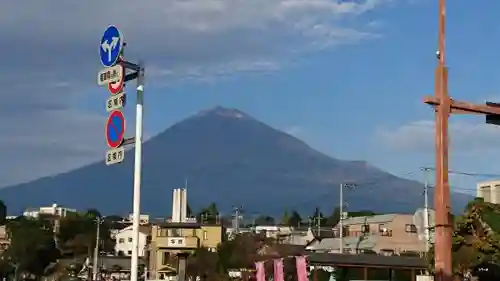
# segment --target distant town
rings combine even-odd
[[[169,218],[152,218],[146,214],[141,215],[138,244],[139,276],[140,280],[178,280],[179,269],[191,280],[204,280],[253,279],[261,263],[266,274],[273,275],[274,266],[268,266],[279,262],[287,276],[295,276],[304,257],[308,277],[312,280],[409,280],[431,280],[432,264],[427,261],[433,252],[435,212],[428,208],[416,209],[414,214],[378,214],[369,210],[340,213],[337,207],[328,216],[318,209],[312,210],[310,215],[300,214],[293,210],[284,210],[282,219],[263,216],[246,223],[244,217],[244,210],[235,206],[233,216],[223,218],[218,211],[216,204],[210,204],[195,214],[189,209],[187,189],[174,189],[172,209]],[[2,251],[0,262],[0,275],[7,280],[130,280],[130,258],[134,247],[133,243],[132,214],[126,217],[101,215],[98,210],[78,210],[55,204],[51,206],[26,209],[21,216],[6,216],[6,205],[3,209],[4,222],[0,229],[0,243]],[[482,245],[500,253],[500,195],[500,181],[480,182],[477,187],[477,198],[469,204],[463,214],[455,217],[455,237],[467,237],[474,236]],[[483,257],[462,265],[473,266],[489,259]],[[457,240],[454,251],[464,251],[462,247],[470,247]],[[477,253],[460,254],[471,256],[480,255],[481,247]]]

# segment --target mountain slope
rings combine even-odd
[[[254,213],[280,214],[286,206],[309,212],[317,205],[329,210],[339,203],[338,188],[341,182],[350,181],[359,184],[356,190],[345,192],[348,209],[370,209],[387,212],[396,211],[410,212],[423,205],[422,188],[420,183],[399,178],[378,169],[362,161],[347,161],[331,158],[311,148],[302,141],[268,126],[238,110],[217,107],[202,112],[176,124],[145,143],[143,147],[142,211],[163,217],[171,212],[171,189],[184,186],[185,178],[189,183],[188,195],[190,205],[195,209],[210,202],[217,202],[222,209],[229,210],[233,204],[243,205],[247,214]],[[0,198],[4,200],[9,208],[9,213],[22,211],[24,208],[51,204],[55,202],[79,209],[96,208],[107,214],[124,214],[132,210],[133,164],[133,149],[127,152],[124,163],[107,167],[103,162],[97,163],[63,174],[0,190]],[[462,208],[470,196],[455,194],[456,206]]]

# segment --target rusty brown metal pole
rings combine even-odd
[[[435,220],[435,259],[436,281],[453,281],[452,262],[452,231],[451,208],[448,159],[449,144],[448,133],[448,121],[450,114],[472,114],[495,115],[500,116],[500,107],[486,104],[477,104],[461,101],[456,101],[450,98],[448,94],[448,73],[445,61],[445,34],[446,4],[445,0],[438,0],[439,6],[438,31],[438,63],[435,74],[435,96],[428,96],[424,97],[424,102],[434,107],[436,111],[436,126],[435,130],[436,158],[436,179],[434,205],[436,215]]]
[[[446,6],[445,0],[439,0],[438,37],[438,50],[437,55],[438,59],[438,63],[435,74],[435,92],[436,98],[440,101],[438,106],[436,106],[436,137],[435,141],[436,145],[436,186],[435,191],[434,206],[436,214],[435,237],[435,259],[436,281],[452,281],[452,261],[451,257],[452,235],[452,227],[450,221],[451,206],[450,197],[448,158],[448,146],[449,142],[448,135],[448,121],[451,110],[451,101],[448,94],[447,79],[447,68],[445,62],[445,34]]]

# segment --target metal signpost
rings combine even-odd
[[[98,73],[97,82],[99,86],[107,86],[107,90],[111,95],[106,102],[106,111],[111,112],[106,123],[105,135],[107,144],[110,149],[106,152],[105,164],[110,165],[120,163],[124,161],[125,155],[125,146],[135,144],[134,186],[133,197],[133,244],[131,262],[131,281],[137,281],[138,277],[139,226],[140,212],[140,193],[142,157],[143,92],[144,82],[144,67],[140,64],[136,64],[129,62],[124,59],[123,52],[125,45],[122,34],[117,27],[111,25],[105,31],[103,35],[99,46],[101,63],[105,68]],[[125,138],[126,121],[122,110],[126,103],[126,97],[125,88],[126,82],[130,81],[136,79],[137,82],[136,123],[135,137]]]

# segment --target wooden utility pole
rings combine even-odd
[[[453,113],[460,114],[483,114],[487,116],[487,123],[499,124],[495,122],[488,122],[489,119],[497,119],[500,114],[500,108],[498,104],[487,103],[483,105],[451,100],[448,94],[448,73],[445,61],[445,34],[446,4],[445,0],[439,0],[438,39],[438,49],[436,53],[438,61],[435,74],[435,96],[425,96],[424,102],[435,107],[436,115],[435,141],[436,147],[436,180],[434,206],[436,215],[435,222],[435,259],[436,281],[453,281],[451,246],[452,246],[452,234],[451,207],[449,179],[448,156],[448,123],[449,115]]]

